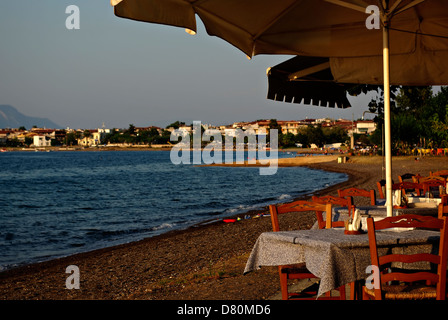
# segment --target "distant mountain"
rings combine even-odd
[[[0,105],[0,128],[18,128],[23,126],[27,129],[30,129],[34,126],[42,128],[49,128],[54,129],[63,128],[57,124],[46,118],[42,118],[27,116],[21,113],[15,108],[9,105]]]

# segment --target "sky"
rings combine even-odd
[[[190,124],[196,120],[204,124],[225,125],[240,121],[252,121],[260,119],[296,120],[321,117],[352,119],[361,118],[370,100],[368,96],[348,97],[353,107],[344,110],[272,101],[267,99],[267,82],[266,69],[286,60],[293,56],[259,55],[250,60],[241,51],[219,38],[208,36],[199,19],[197,35],[191,36],[181,28],[139,22],[116,17],[108,0],[16,0],[0,2],[0,104],[9,104],[28,116],[48,118],[63,127],[95,129],[104,126],[108,128],[126,128],[131,124],[138,126],[157,126],[164,127],[178,120]],[[72,15],[65,10],[70,4],[79,7],[80,29],[66,29],[66,20]],[[374,116],[366,114],[366,119]]]

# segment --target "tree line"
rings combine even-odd
[[[391,86],[391,134],[393,154],[410,154],[418,148],[448,148],[448,87],[444,86],[440,87],[422,86]],[[384,117],[384,99],[382,90],[379,86],[376,90],[376,96],[373,97],[368,106],[370,112],[378,114],[374,120],[377,124],[377,129],[370,137],[370,141],[375,144],[381,145]]]
[[[269,125],[269,129],[278,129],[278,140],[279,146],[284,148],[297,146],[295,144],[300,144],[304,147],[310,147],[312,143],[319,147],[323,147],[325,144],[338,143],[346,143],[349,139],[347,132],[342,128],[337,126],[329,127],[324,127],[320,124],[314,125],[309,125],[305,127],[299,128],[298,133],[294,134],[290,132],[286,133],[282,133],[281,126],[277,123],[276,119],[271,119]]]
[[[167,144],[170,139],[170,132],[164,129],[160,135],[159,131],[155,127],[148,130],[142,130],[137,133],[134,125],[130,123],[128,129],[124,129],[118,130],[114,129],[109,133],[105,135],[102,141],[102,144],[108,144],[106,143],[117,144],[125,143],[130,144]]]
[[[269,129],[278,129],[278,143],[280,148],[295,147],[297,142],[306,147],[315,144],[320,147],[326,144],[342,142],[344,143],[349,139],[345,130],[339,127],[333,127],[329,128],[318,125],[311,125],[300,129],[298,134],[289,133],[283,134],[281,128],[276,119],[271,119],[269,125]],[[165,129],[172,128],[176,129],[186,124],[184,122],[176,121],[165,128],[161,134],[154,128],[148,131],[140,131],[137,135],[134,127],[131,123],[128,129],[120,130],[113,130],[105,136],[102,142],[103,144],[112,143],[145,144],[166,144],[170,139],[171,132]],[[201,127],[202,134],[205,130],[204,127]],[[192,134],[189,139],[193,139]],[[225,141],[223,136],[221,141]],[[267,141],[270,141],[269,136]],[[174,140],[173,144],[177,142]]]

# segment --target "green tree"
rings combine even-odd
[[[400,87],[395,87],[391,96],[391,114],[392,144],[395,149],[409,152],[414,146],[429,147],[443,147],[448,145],[448,87],[441,87],[439,92],[435,95],[432,87],[427,86],[413,87],[402,86]],[[369,108],[371,112],[379,112],[378,116],[374,118],[377,123],[377,129],[372,136],[372,141],[376,141],[380,140],[383,120],[383,100],[382,93],[378,90],[379,94],[369,103]]]
[[[432,116],[430,117],[430,121],[431,135],[430,139],[434,140],[436,144],[440,147],[448,147],[448,87],[441,87],[440,91],[436,95],[432,97],[430,105],[431,107]]]
[[[295,139],[296,142],[302,144],[303,147],[308,147],[310,143],[309,142],[308,136],[304,130],[300,130],[296,136]]]
[[[285,147],[285,146],[283,142],[283,135],[281,126],[278,123],[276,119],[270,119],[268,126],[267,139],[267,141],[271,141],[271,136],[270,136],[272,128],[273,129],[277,130],[278,138],[278,146],[281,147]]]
[[[149,144],[152,143],[155,138],[159,136],[159,133],[157,129],[156,128],[152,128],[149,130],[141,131],[139,134],[139,142],[145,143]]]
[[[331,143],[340,143],[338,142],[345,143],[349,138],[347,133],[343,128],[339,127],[331,127],[327,128],[322,128],[322,130],[324,137],[324,143],[328,144]]]
[[[153,143],[158,144],[164,144],[168,143],[169,140],[170,142],[170,138],[171,132],[166,130],[163,130],[161,135],[155,136],[154,135],[153,142]]]
[[[25,137],[24,144],[27,146],[31,146],[29,145],[33,144],[33,139],[30,137]]]
[[[325,143],[325,136],[323,132],[322,127],[321,125],[314,126],[310,125],[310,127],[309,125],[304,133],[308,136],[308,140],[309,144],[315,144],[319,147],[322,147]]]
[[[83,136],[84,138],[88,138],[92,135],[90,131],[87,129],[85,131],[84,129]]]
[[[78,143],[78,138],[79,134],[75,131],[76,132],[70,132],[66,134],[65,140],[65,144],[68,145],[77,145]]]
[[[421,136],[420,134],[421,130],[418,121],[412,114],[403,112],[402,113],[394,114],[391,118],[391,134],[393,138],[392,140],[393,142],[392,147],[396,150],[402,153],[408,153],[412,150],[413,146],[419,142]]]
[[[284,147],[292,147],[294,146],[296,141],[295,136],[294,134],[289,132],[290,133],[284,134],[282,134],[281,146],[282,145]]]
[[[166,127],[167,129],[171,127],[175,128],[173,129],[177,129],[181,126],[185,125],[185,122],[175,121],[177,122],[175,122],[171,124]]]
[[[128,128],[127,132],[130,136],[134,136],[136,134],[135,127],[133,124],[129,124],[129,128]]]

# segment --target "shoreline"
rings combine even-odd
[[[52,152],[95,151],[170,151],[176,145],[169,145],[162,147],[155,147],[139,145],[131,145],[127,146],[99,146],[91,147],[75,146],[69,147],[61,146],[39,147],[0,147],[1,152]],[[280,149],[276,150],[280,153],[283,152],[295,152],[298,154],[323,154],[325,153],[321,150],[310,148],[288,147],[289,148]],[[333,151],[326,152],[329,154],[333,154],[346,155],[346,153],[342,154],[338,151]],[[232,151],[237,151],[237,149],[233,147]],[[245,147],[244,151],[246,152],[249,150]],[[227,151],[223,146],[222,151]],[[196,149],[190,148],[190,152]],[[201,148],[204,149],[205,147]]]
[[[270,219],[265,217],[226,224],[219,221],[203,222],[181,230],[173,230],[141,240],[15,268],[0,272],[0,299],[46,299],[50,300],[73,299],[96,299],[100,300],[121,299],[166,299],[170,300],[197,299],[241,299],[248,300],[268,299],[279,291],[277,268],[264,268],[244,276],[242,274],[247,258],[258,235],[262,232],[271,230]],[[355,185],[361,187],[376,189],[375,183],[381,178],[381,158],[365,156],[352,158],[346,163],[337,163],[333,157],[327,162],[294,164],[311,168],[347,174],[348,180],[315,192],[314,195],[335,194],[337,189]],[[396,175],[411,172],[427,175],[432,171],[448,168],[448,158],[427,157],[416,163],[413,157],[394,158],[394,179],[397,180]],[[69,290],[65,288],[65,281],[69,275],[64,272],[67,265],[77,265],[80,270],[80,290]],[[310,228],[316,219],[311,215],[303,215],[292,228]],[[250,215],[266,212],[265,208],[248,211]],[[309,194],[298,198],[310,198]]]

